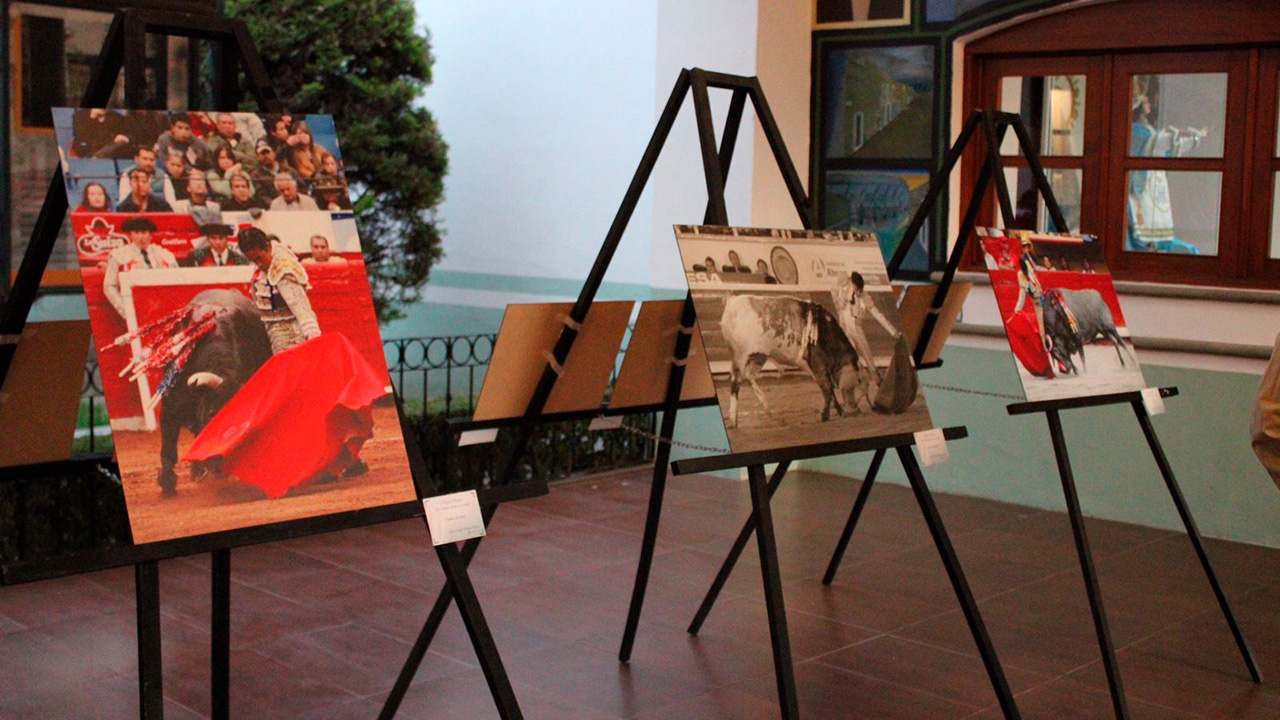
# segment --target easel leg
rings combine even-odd
[[[446,584],[440,591],[425,622],[379,715],[377,720],[393,720],[446,614],[453,601],[453,596],[449,576],[446,572]],[[481,539],[475,538],[464,543],[459,557],[465,568],[470,563],[478,549]],[[484,509],[484,520],[487,527],[496,510],[496,505]]]
[[[626,663],[630,660],[654,555],[667,477],[667,463],[669,459],[669,441],[674,429],[674,413],[668,412],[664,416],[657,448],[650,495],[640,555],[623,637],[619,652],[619,662]]]
[[[1251,677],[1255,683],[1262,683],[1262,677],[1241,629],[1238,624],[1204,547],[1200,534],[1169,462],[1156,435],[1149,416],[1140,402],[1133,402],[1133,408],[1164,480],[1228,625]]]
[[[229,720],[230,624],[230,549],[214,550],[211,555],[211,598],[212,602],[211,621],[211,720]]]
[[[830,561],[822,582],[826,585],[830,585],[834,579],[855,529],[881,465],[887,453],[886,449],[879,449],[874,452],[873,458],[865,478],[857,496],[850,515]]]
[[[1074,537],[1106,674],[1108,680],[1114,711],[1118,720],[1128,720],[1129,713],[1114,648],[1081,510],[1058,411],[1049,409],[1046,414]]]
[[[687,631],[694,636],[699,632],[738,561],[756,527],[756,517],[754,512],[745,523],[717,574]],[[767,495],[770,500],[780,485],[789,466],[789,462],[782,462],[777,466],[768,483]]]
[[[445,571],[449,588],[458,605],[459,610],[502,720],[522,720],[523,716],[520,710],[512,688],[467,572],[467,562],[455,545],[447,544],[436,547],[437,554]]]
[[[162,674],[162,653],[160,615],[158,562],[153,561],[136,564],[135,570],[136,611],[137,621],[139,697],[140,720],[163,720],[164,712]]]
[[[903,446],[896,449],[914,492],[977,646],[1006,720],[1017,720],[1020,716],[1005,674],[964,574],[963,570],[932,496],[910,446]]]
[[[781,713],[784,720],[796,720],[799,716],[798,700],[796,695],[794,674],[779,566],[770,506],[770,496],[762,465],[751,465],[748,470],[753,509],[753,516],[761,565],[765,596]],[[775,477],[780,480],[781,474],[775,473]]]

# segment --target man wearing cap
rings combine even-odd
[[[118,204],[116,212],[129,213],[141,213],[172,212],[172,207],[164,198],[152,193],[152,174],[140,167],[129,170],[129,178],[131,190],[130,196]]]
[[[188,255],[183,264],[189,267],[204,267],[245,266],[250,264],[249,259],[236,249],[229,245],[229,239],[234,233],[233,227],[219,223],[209,223],[201,226],[200,230],[207,240],[207,244],[195,249]]]
[[[108,255],[104,280],[104,293],[111,304],[121,317],[125,317],[126,311],[121,290],[119,277],[120,273],[146,269],[180,267],[176,257],[168,250],[152,243],[152,234],[158,228],[150,219],[143,217],[133,217],[123,222],[122,229],[129,237],[129,243],[113,250]]]
[[[310,286],[308,274],[292,251],[279,242],[274,242],[259,228],[249,227],[239,232],[238,241],[241,251],[257,267],[250,282],[250,295],[256,306],[267,331],[274,355],[320,336],[321,332],[316,315],[309,301],[307,291]]]
[[[268,203],[276,198],[279,192],[275,184],[277,174],[287,169],[278,160],[274,145],[266,139],[260,139],[255,146],[257,165],[250,173],[250,177],[259,195]]]

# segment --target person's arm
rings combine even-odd
[[[115,259],[109,257],[106,264],[106,270],[104,278],[104,293],[108,301],[120,316],[121,318],[125,318],[125,308],[119,282],[119,267]]]
[[[861,299],[865,304],[870,314],[891,337],[896,337],[898,331],[876,305],[870,297],[865,296]]]
[[[1280,487],[1280,337],[1277,337],[1277,344],[1263,376],[1256,400],[1251,421],[1251,445],[1258,458],[1275,483]]]
[[[290,276],[284,276],[277,285],[277,290],[300,324],[304,337],[308,340],[318,337],[321,333],[316,316],[311,306],[305,288]]]

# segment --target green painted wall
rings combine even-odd
[[[1168,412],[1153,421],[1203,534],[1280,548],[1280,493],[1257,462],[1249,446],[1248,421],[1259,378],[1252,375],[1146,365],[1143,372],[1152,386],[1177,386],[1182,394],[1167,401]],[[949,444],[951,462],[925,470],[927,479],[934,490],[993,499],[1052,510],[1066,510],[1044,415],[1009,416],[1005,409],[1010,400],[925,387],[935,425],[966,425],[971,436]],[[1083,509],[1087,515],[1163,528],[1182,527],[1131,409],[1127,405],[1063,411],[1063,422]],[[921,374],[926,385],[948,386],[1020,396],[1020,387],[1008,352],[949,346],[943,367]],[[870,454],[803,462],[803,468],[859,477],[863,476]],[[907,480],[895,458],[882,467],[881,478],[903,485]]]

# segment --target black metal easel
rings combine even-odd
[[[751,99],[784,174],[785,181],[807,228],[811,213],[798,175],[786,151],[757,79],[709,72],[697,68],[682,70],[569,317],[573,324],[566,324],[552,352],[557,365],[562,366],[586,316],[687,94],[692,90],[708,191],[704,223],[727,224],[724,185],[747,98]],[[683,362],[673,363],[663,404],[649,408],[627,408],[624,412],[661,411],[663,415],[655,449],[654,480],[642,549],[621,658],[625,662],[629,656],[652,561],[676,413],[680,409],[714,404],[714,400],[680,402],[684,371]],[[514,477],[529,438],[539,424],[613,414],[610,410],[548,415],[542,413],[558,375],[549,361],[524,415],[515,423],[454,423],[455,430],[514,425],[517,439],[498,479],[499,485]],[[378,718],[393,719],[452,601],[444,591],[438,597]],[[717,151],[708,91],[709,87],[733,90],[723,139]],[[682,332],[676,335],[675,358],[682,361],[688,354],[692,335]],[[682,310],[681,327],[693,328],[696,318],[691,298],[687,296]],[[468,563],[478,549],[480,538],[466,542],[461,555]],[[496,508],[485,507],[485,522],[491,521]]]
[[[932,211],[951,174],[979,127],[983,130],[986,148],[984,164],[962,218],[956,241],[941,277],[913,355],[919,369],[929,369],[938,365],[922,363],[947,296],[964,255],[969,238],[974,234],[977,217],[985,201],[988,188],[994,181],[998,201],[1007,222],[1013,218],[1011,198],[1003,175],[1000,148],[1006,131],[1012,128],[1030,169],[1037,188],[1044,201],[1054,228],[1059,232],[1067,232],[1067,223],[1048,182],[1038,153],[1019,114],[976,109],[967,119],[959,135],[947,154],[942,167],[931,176],[927,193],[909,225],[903,240],[888,264],[889,275],[892,279],[900,268],[913,241]],[[879,450],[875,454],[823,578],[823,585],[830,585],[834,579],[885,457],[885,450]]]
[[[1255,683],[1262,683],[1262,676],[1209,559],[1197,526],[1157,436],[1140,392],[1128,392],[1077,398],[1010,404],[1007,409],[1010,416],[1045,412],[1077,550],[1115,714],[1117,720],[1127,720],[1130,716],[1113,643],[1066,445],[1059,410],[1129,403],[1132,408],[1154,458],[1250,675]],[[1161,397],[1171,397],[1178,394],[1177,388],[1160,388]]]
[[[159,559],[211,552],[211,717],[215,720],[229,719],[230,619],[230,549],[236,547],[424,515],[418,501],[394,505],[175,540],[79,553],[54,559],[14,563],[0,567],[0,586],[130,565],[135,567],[140,707],[141,720],[163,720],[163,711],[159,577]],[[125,79],[125,105],[136,109],[145,106],[145,70],[143,54],[129,50],[144,47],[147,33],[214,41],[221,65],[216,93],[219,106],[233,109],[241,98],[236,61],[243,65],[251,93],[263,111],[279,113],[283,109],[245,24],[218,14],[125,9],[115,14],[80,107],[106,107],[122,67]],[[0,311],[0,386],[8,370],[69,206],[61,171],[55,172],[8,300]],[[457,546],[450,544],[434,548],[447,577],[448,589],[458,605],[502,719],[519,720],[522,716]],[[114,463],[100,456],[91,459],[2,469],[0,480],[19,478],[55,468],[61,471],[105,469]],[[481,498],[490,508],[501,502],[545,494],[545,485],[527,483],[521,486],[481,491]],[[411,432],[404,432],[409,460],[419,497],[431,494],[424,460]]]

